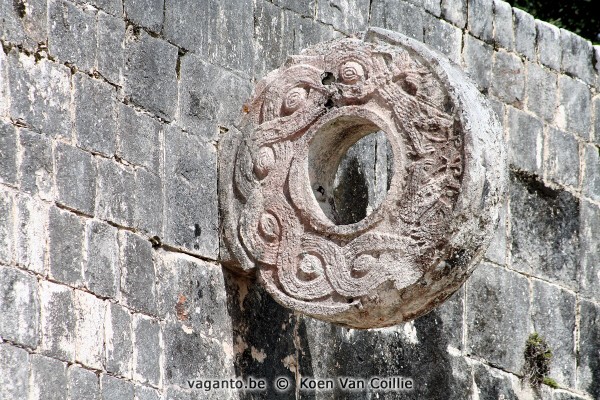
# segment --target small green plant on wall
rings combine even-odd
[[[556,381],[548,376],[553,355],[552,351],[547,342],[539,334],[534,332],[529,337],[526,343],[524,354],[525,361],[524,370],[524,380],[528,382],[533,388],[537,389],[543,384],[544,384],[553,388],[558,388],[558,385]]]

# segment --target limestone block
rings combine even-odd
[[[224,263],[237,270],[257,274],[269,293],[281,304],[318,318],[357,328],[389,326],[421,316],[453,294],[473,270],[493,235],[504,191],[505,153],[500,127],[494,112],[469,79],[443,56],[413,39],[374,27],[362,39],[342,39],[323,43],[290,58],[281,69],[272,72],[257,85],[254,98],[247,102],[239,130],[233,129],[220,141],[220,202],[223,232]],[[359,221],[341,223],[333,192],[337,167],[347,150],[362,137],[378,131],[385,132],[393,153],[393,173],[387,195],[379,207]]]

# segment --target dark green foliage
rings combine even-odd
[[[553,354],[552,351],[546,341],[536,333],[532,333],[527,340],[524,353],[525,362],[524,369],[524,379],[530,383],[532,387],[539,388],[542,383],[552,387],[557,385],[555,381],[547,376],[550,371],[550,366]]]
[[[560,27],[571,31],[581,36],[590,40],[596,44],[600,43],[600,2],[597,0],[556,0],[552,1],[542,0],[507,0],[511,5],[524,10],[531,14],[538,19],[546,21]]]

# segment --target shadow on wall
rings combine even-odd
[[[233,328],[233,342],[236,349],[235,362],[235,374],[242,377],[266,378],[269,391],[240,394],[241,399],[303,398],[364,399],[375,393],[362,391],[351,392],[341,389],[338,378],[343,377],[370,379],[375,376],[384,377],[400,376],[414,379],[415,391],[379,393],[378,399],[412,399],[416,398],[448,400],[448,393],[462,394],[466,399],[471,391],[471,377],[470,368],[462,357],[453,357],[448,352],[448,347],[461,340],[461,323],[462,292],[458,292],[444,309],[437,309],[413,322],[384,329],[362,331],[343,328],[307,317],[295,314],[276,303],[257,282],[226,272],[227,302]],[[306,387],[311,379],[334,379],[334,391],[326,392],[305,388],[299,380],[304,378]],[[293,383],[288,392],[281,393],[276,391],[272,383],[279,376],[287,377]],[[452,326],[444,325],[443,313],[454,313],[459,318],[452,320]]]

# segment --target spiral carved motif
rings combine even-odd
[[[258,84],[253,98],[247,105],[238,131],[230,131],[220,144],[220,204],[223,216],[224,263],[237,270],[257,274],[268,291],[283,305],[319,318],[346,326],[364,328],[387,326],[418,317],[448,298],[467,279],[488,244],[496,222],[505,182],[505,153],[498,123],[488,104],[459,69],[438,54],[412,39],[377,28],[367,32],[364,39],[342,39],[318,45],[287,61],[283,67],[269,74]],[[336,168],[347,149],[360,138],[375,131],[385,132],[394,156],[393,177],[385,200],[374,212],[354,224],[336,225],[331,195]]]

